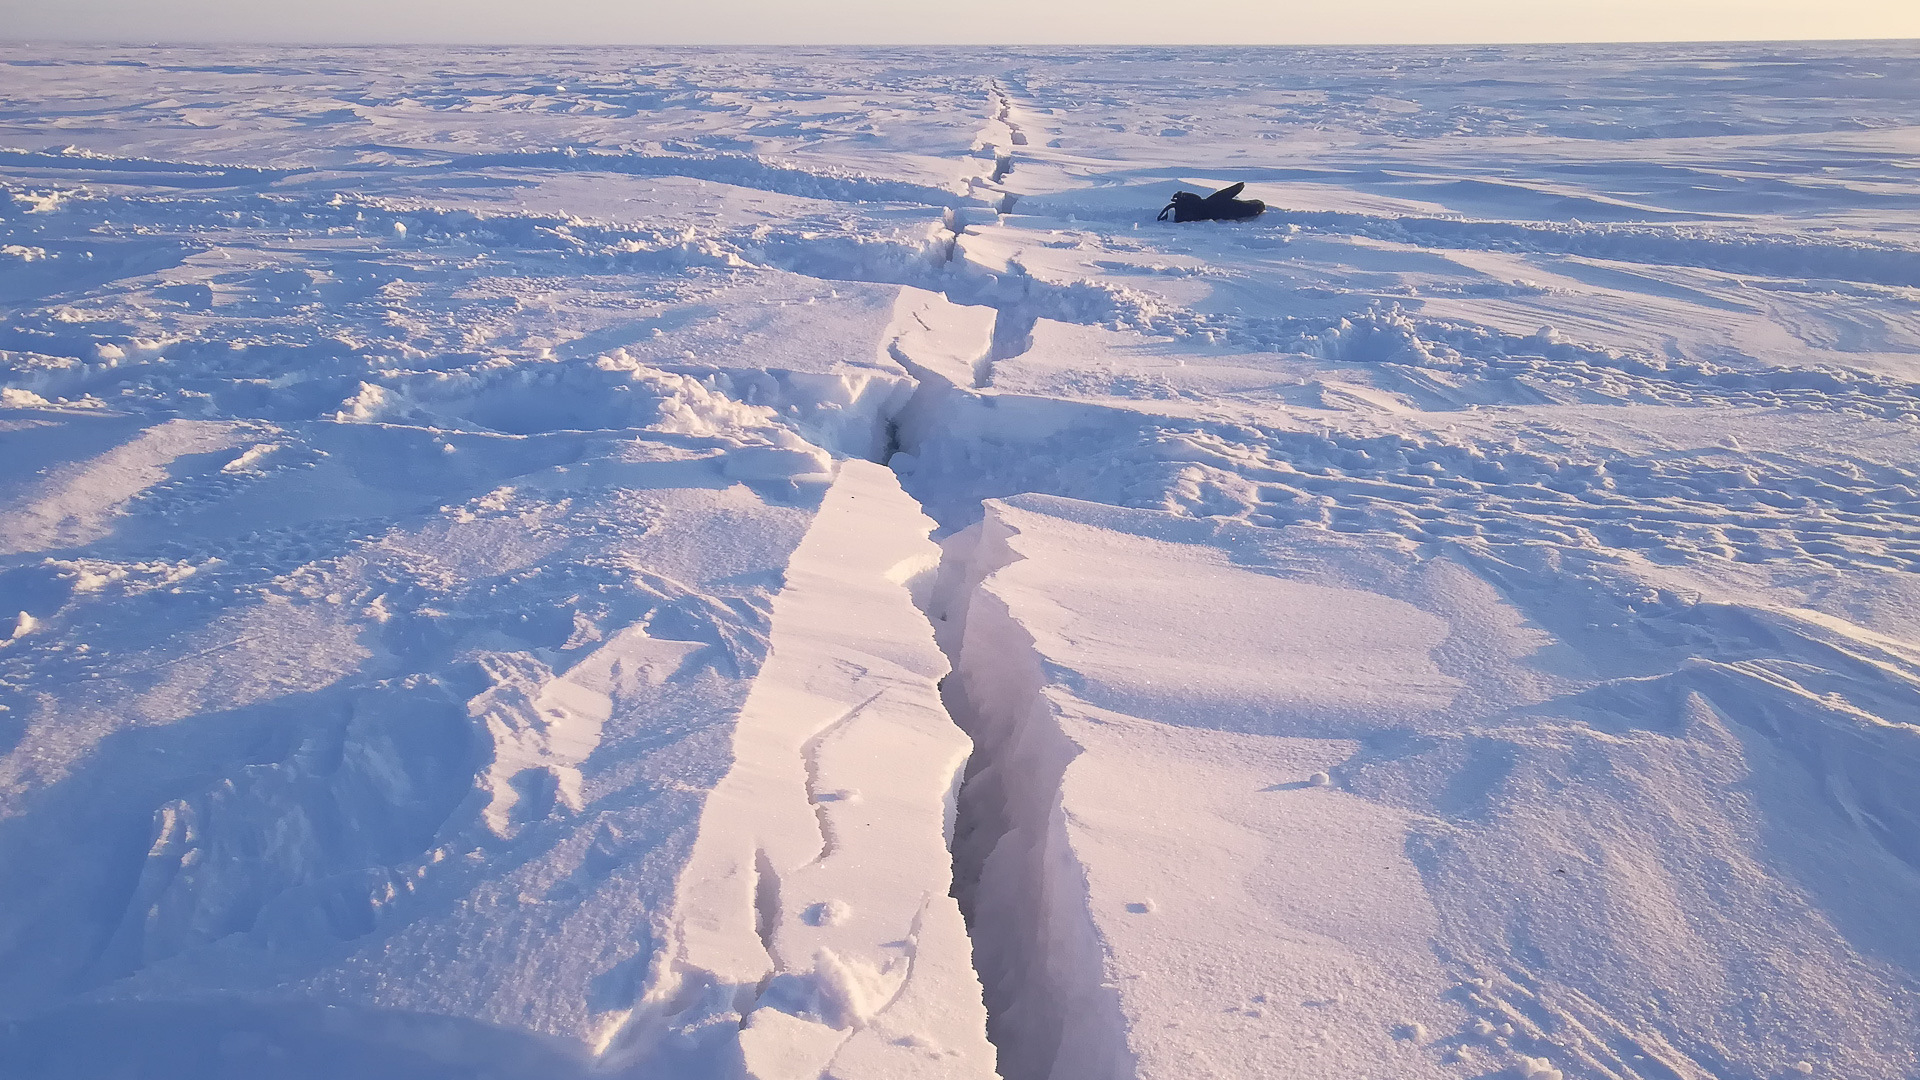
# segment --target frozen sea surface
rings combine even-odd
[[[1920,1074],[1920,47],[1883,44],[1383,50],[575,50],[0,47],[0,1078],[637,1078],[1139,1080],[1504,1077],[1513,1080],[1911,1080]],[[1246,223],[1157,223],[1169,195],[1241,182],[1271,210]]]

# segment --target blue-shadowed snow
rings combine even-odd
[[[1633,1080],[1911,1080],[1920,1054],[1920,55],[1891,44],[1411,49],[674,50],[0,47],[0,1077],[653,1077],[1121,1080],[1337,1076]],[[1242,223],[1158,223],[1170,194],[1241,182],[1271,209]]]

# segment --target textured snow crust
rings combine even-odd
[[[1422,50],[535,50],[0,47],[0,1077],[1181,1078],[1330,1077],[1633,1080],[1910,1080],[1920,1068],[1920,338],[1920,58],[1895,44]],[[1243,224],[1154,222],[1169,194],[1243,181],[1273,209]]]

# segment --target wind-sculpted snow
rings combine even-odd
[[[883,84],[912,118],[923,159],[803,153],[851,118],[837,99],[741,91],[654,101],[704,131],[713,104],[745,126],[693,147],[655,115],[650,145],[525,143],[525,114],[491,140],[454,139],[438,114],[510,107],[515,96],[429,91],[431,110],[362,90],[293,85],[347,77],[328,60],[127,68],[105,53],[82,72],[19,65],[43,110],[14,109],[6,141],[63,110],[50,100],[135,71],[97,120],[95,145],[11,150],[4,159],[5,456],[0,667],[0,849],[11,867],[0,931],[4,1074],[513,1075],[987,1076],[992,1061],[943,839],[967,742],[937,704],[944,666],[908,582],[938,559],[916,507],[877,464],[914,380],[885,350],[899,286],[945,272],[944,212],[964,202],[977,87]],[[155,78],[258,135],[147,143]],[[415,117],[371,147],[358,107]],[[364,69],[375,84],[420,59],[391,52]],[[263,101],[305,118],[277,143]],[[836,257],[865,268],[865,285],[820,273]],[[796,821],[777,823],[767,790],[798,804]],[[954,145],[926,144],[929,130],[951,122]]]
[[[1910,1080],[1920,1061],[1920,349],[1920,66],[1900,44],[1403,50],[835,50],[0,48],[0,899],[0,1076],[971,1078],[1519,1077],[1525,1080]],[[1242,182],[1271,209],[1247,223],[1157,223],[1170,194]]]

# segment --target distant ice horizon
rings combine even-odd
[[[0,46],[61,46],[145,48],[228,48],[241,47],[318,49],[337,48],[362,49],[436,47],[463,49],[550,49],[801,50],[957,50],[1003,48],[1036,49],[1161,49],[1384,50],[1481,49],[1541,46],[1593,47],[1634,46],[1725,46],[1730,47],[1920,43],[1920,34],[1906,35],[1806,37],[1535,38],[1510,40],[1378,41],[1147,42],[1118,40],[1021,40],[921,41],[912,40],[730,41],[605,41],[571,40],[514,41],[491,39],[411,39],[177,38],[160,36],[111,38],[41,36],[0,38]]]
[[[346,0],[314,5],[262,5],[234,0],[76,0],[56,5],[0,0],[0,42],[360,45],[450,44],[492,46],[678,45],[708,47],[775,46],[1215,45],[1220,46],[1375,46],[1920,40],[1920,6],[1881,0],[1841,0],[1816,7],[1787,0],[1631,0],[1546,7],[1517,0],[1470,0],[1440,5],[1411,0],[1368,0],[1303,10],[1245,0],[1228,0],[1179,14],[1147,0],[1039,5],[992,0],[959,11],[870,0],[823,0],[802,4],[741,0],[722,5],[623,5],[604,0],[569,0],[535,6],[488,0],[462,5],[446,0]]]

